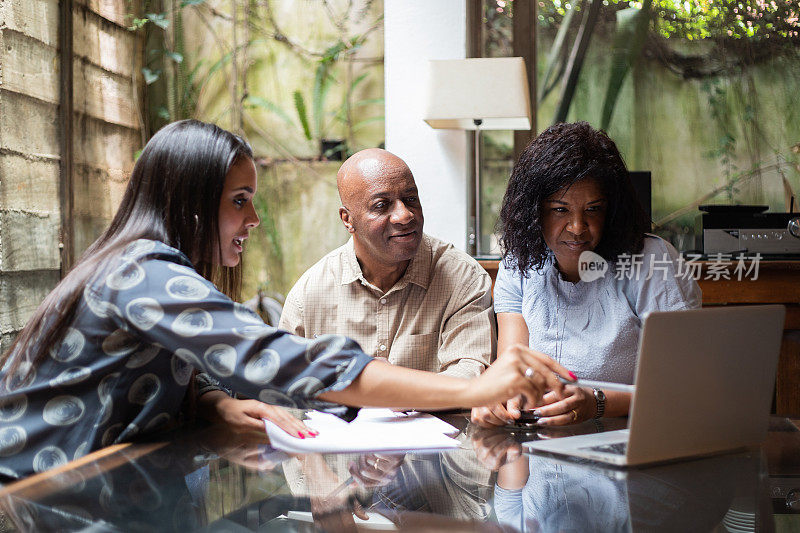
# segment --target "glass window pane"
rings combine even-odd
[[[682,250],[702,249],[699,204],[767,204],[772,212],[788,210],[789,189],[799,190],[800,112],[796,97],[800,92],[800,10],[796,2],[655,0],[651,3],[605,0],[594,25],[591,38],[565,120],[586,120],[596,127],[604,127],[615,140],[630,170],[652,171],[652,205],[655,230]],[[557,119],[568,58],[589,2],[578,1],[538,0],[537,41],[538,94],[545,96],[538,103],[537,131],[541,131]],[[561,26],[568,23],[563,46],[553,51]]]
[[[481,132],[481,223],[480,234],[482,255],[499,255],[499,248],[495,231],[500,207],[510,173],[514,163],[514,146],[513,131],[501,131],[495,130]],[[513,57],[513,1],[495,0],[483,0],[482,57]]]

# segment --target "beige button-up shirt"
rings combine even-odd
[[[466,378],[480,374],[490,363],[496,350],[496,331],[492,306],[490,277],[472,257],[437,239],[424,235],[418,251],[401,279],[389,290],[384,292],[366,280],[357,261],[352,240],[327,255],[303,274],[287,296],[279,327],[309,339],[324,334],[343,334],[356,340],[367,353],[401,366]]]

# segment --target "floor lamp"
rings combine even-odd
[[[480,134],[482,130],[531,130],[531,111],[528,82],[524,60],[520,57],[505,58],[480,58],[453,60],[432,60],[429,64],[428,87],[428,100],[424,117],[425,122],[435,129],[475,130],[475,183],[474,200],[475,218],[470,243],[475,256],[481,256],[480,221]]]

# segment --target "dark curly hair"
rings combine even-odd
[[[607,197],[607,209],[602,238],[595,251],[611,263],[621,253],[638,254],[643,247],[644,233],[650,229],[650,222],[638,200],[623,160],[615,144],[605,132],[597,130],[585,122],[555,124],[533,139],[523,151],[513,169],[503,201],[499,220],[502,256],[505,264],[518,270],[525,276],[531,268],[541,269],[549,254],[541,226],[542,205],[545,200],[562,189],[584,179],[596,179]]]

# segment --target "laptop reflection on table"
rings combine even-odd
[[[766,437],[784,321],[785,307],[778,305],[765,305],[650,313],[645,319],[639,345],[635,389],[632,399],[628,429],[524,443],[530,451],[585,458],[618,466],[634,466],[707,455],[758,445]]]
[[[769,530],[768,524],[773,520],[769,495],[762,483],[768,467],[757,450],[641,468],[622,469],[588,460],[537,456],[529,456],[529,478],[517,499],[509,498],[509,493],[495,492],[495,509],[499,521],[521,531],[557,531],[604,532],[608,531],[689,532],[727,531],[736,532]]]

